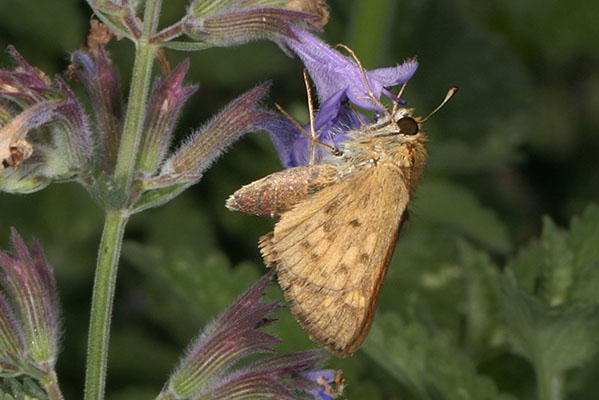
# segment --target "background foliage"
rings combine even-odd
[[[411,218],[403,232],[381,296],[375,324],[363,350],[347,360],[330,359],[328,367],[344,369],[349,399],[481,399],[536,398],[536,380],[559,375],[567,399],[591,398],[598,388],[599,268],[599,207],[589,205],[599,198],[599,27],[591,16],[599,14],[599,3],[576,0],[570,2],[501,0],[448,2],[437,0],[331,0],[332,18],[324,35],[330,43],[344,42],[353,48],[368,68],[390,65],[417,54],[421,66],[404,96],[422,115],[433,109],[451,85],[461,86],[460,94],[427,124],[431,156],[424,182],[411,207]],[[282,168],[265,132],[246,136],[208,172],[198,185],[163,207],[135,216],[130,223],[119,275],[109,363],[108,394],[110,399],[146,399],[156,396],[183,348],[205,323],[214,317],[265,271],[256,247],[257,238],[270,230],[273,221],[229,212],[223,207],[226,197],[241,185]],[[58,368],[66,398],[80,398],[83,385],[86,337],[93,272],[103,216],[79,185],[55,185],[30,196],[0,195],[0,246],[7,249],[9,226],[16,226],[25,239],[38,235],[55,269],[64,309],[65,337]],[[214,49],[191,55],[190,79],[200,83],[200,90],[186,106],[179,134],[187,133],[236,96],[263,80],[274,80],[269,106],[276,100],[300,119],[307,120],[300,61],[288,58],[271,43],[263,42],[230,49]],[[0,2],[0,49],[12,43],[30,63],[51,74],[65,71],[69,53],[84,43],[90,11],[81,0],[49,2],[6,0]],[[281,350],[298,350],[313,346],[286,310],[272,330],[286,341]],[[110,45],[126,87],[134,48],[123,40]],[[184,1],[166,1],[164,21],[173,20],[184,11]],[[173,65],[184,55],[170,53]],[[276,286],[270,296],[281,296]]]

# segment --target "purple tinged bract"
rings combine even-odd
[[[17,232],[13,227],[11,237],[14,249],[14,256],[4,252],[0,252],[0,284],[14,308],[14,316],[4,305],[0,296],[0,311],[3,315],[2,319],[9,321],[13,328],[3,328],[4,333],[13,331],[12,336],[16,333],[17,337],[12,338],[13,346],[18,346],[10,352],[13,354],[22,352],[24,359],[20,361],[22,365],[31,364],[46,371],[53,370],[57,356],[61,331],[58,301],[52,267],[48,263],[38,241],[34,240],[31,253]]]
[[[22,329],[12,309],[4,295],[0,291],[0,374],[18,374],[22,372],[20,367],[21,361],[24,357],[24,352],[25,344]]]
[[[231,102],[218,114],[197,131],[192,134],[165,162],[162,169],[161,175],[180,175],[199,176],[235,141],[244,134],[255,129],[264,120],[272,118],[274,114],[261,110],[257,106],[268,90],[271,83],[267,82],[256,87]]]
[[[288,37],[294,37],[291,27],[293,22],[304,21],[317,30],[317,26],[310,24],[318,22],[321,18],[320,16],[290,9],[283,7],[284,3],[278,0],[196,0],[190,6],[182,27],[183,32],[193,39],[201,41],[212,46],[225,47],[243,44],[254,40],[263,39],[271,40],[278,44],[284,52],[288,51],[284,45],[283,38]]]
[[[124,106],[119,75],[104,49],[100,46],[94,51],[77,50],[71,56],[71,71],[85,87],[93,109],[95,119],[96,131],[101,133],[98,138],[99,144],[104,147],[104,159],[101,165],[111,171],[116,161],[123,129],[124,111]]]
[[[154,174],[163,161],[172,141],[174,128],[184,104],[198,89],[198,85],[188,86],[183,86],[183,81],[190,65],[189,58],[180,63],[164,80],[156,79],[148,104],[146,118],[144,124],[144,135],[141,142],[140,153],[137,163],[138,169],[144,173],[150,175]]]

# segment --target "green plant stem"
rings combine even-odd
[[[139,146],[143,133],[142,129],[145,116],[146,102],[150,88],[151,74],[156,46],[140,41],[137,45],[131,84],[128,107],[124,126],[124,130],[119,149],[115,173],[115,180],[125,193],[129,193],[130,191]]]
[[[86,374],[85,400],[103,400],[105,391],[106,371],[110,332],[110,325],[121,247],[128,216],[127,210],[107,210],[99,252],[93,291],[88,342],[88,354]],[[115,180],[129,199],[137,158],[138,149],[142,138],[147,99],[149,92],[156,45],[149,44],[149,39],[156,31],[162,0],[147,0],[144,18],[144,28],[143,35],[136,44],[136,52],[127,111],[115,169]]]
[[[538,367],[537,370],[537,380],[538,400],[562,400],[562,380],[560,376],[555,374],[550,373],[546,368]]]
[[[147,0],[144,12],[144,25],[143,34],[144,38],[149,39],[156,33],[158,25],[161,7],[162,0]]]
[[[58,383],[57,377],[54,371],[51,371],[47,376],[43,383],[48,395],[51,400],[63,400],[64,398],[60,390]]]
[[[104,398],[104,391],[106,372],[110,323],[121,246],[126,224],[128,218],[117,212],[109,211],[106,216],[105,224],[100,246],[93,292],[88,343],[88,353],[85,392],[85,400],[100,400]]]

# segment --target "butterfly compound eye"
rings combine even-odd
[[[418,124],[413,118],[409,117],[404,117],[400,119],[397,121],[400,131],[400,133],[406,135],[414,135],[418,133],[419,132],[419,128]]]

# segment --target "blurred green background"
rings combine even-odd
[[[460,86],[459,94],[426,125],[431,155],[424,182],[410,208],[410,221],[404,228],[381,295],[375,326],[364,348],[348,360],[330,359],[327,366],[345,371],[349,399],[535,398],[535,373],[525,351],[519,351],[497,311],[497,298],[491,295],[495,273],[518,254],[517,250],[541,234],[542,217],[548,215],[562,229],[599,196],[599,2],[538,0],[445,1],[441,0],[330,0],[331,19],[323,36],[331,43],[343,42],[353,48],[367,68],[389,66],[417,55],[421,66],[403,96],[423,116],[439,104],[449,86]],[[134,216],[128,226],[115,303],[107,387],[109,399],[146,399],[155,397],[187,343],[213,318],[265,271],[256,246],[258,238],[272,228],[273,221],[226,211],[223,201],[238,187],[282,168],[266,133],[255,133],[236,143],[206,174],[201,182],[165,206]],[[39,237],[56,272],[63,307],[64,339],[57,370],[67,399],[82,397],[88,314],[96,253],[102,226],[102,213],[81,187],[74,184],[57,184],[29,196],[0,194],[0,248],[7,248],[10,225],[16,227],[24,238]],[[272,42],[259,42],[240,47],[189,54],[169,52],[173,65],[189,55],[193,63],[187,81],[200,84],[200,90],[185,107],[177,135],[181,139],[235,97],[267,79],[274,82],[266,107],[272,108],[276,101],[305,123],[307,110],[299,59],[289,59]],[[84,44],[91,12],[83,1],[3,0],[0,4],[0,49],[12,43],[30,63],[53,75],[66,71],[69,53]],[[591,345],[587,355],[568,367],[564,383],[566,398],[587,398],[598,389],[599,359]],[[280,322],[272,330],[285,341],[282,352],[314,347],[286,310],[279,312]],[[127,89],[134,47],[124,39],[108,45]],[[163,21],[175,21],[185,10],[185,1],[165,2]],[[395,359],[385,358],[386,345],[403,350]],[[585,225],[597,237],[598,219]],[[589,293],[599,293],[599,279],[592,281]],[[12,65],[5,52],[0,62],[4,68]],[[524,273],[533,265],[521,262]],[[281,296],[275,286],[269,296]],[[545,223],[545,236],[553,225]]]

